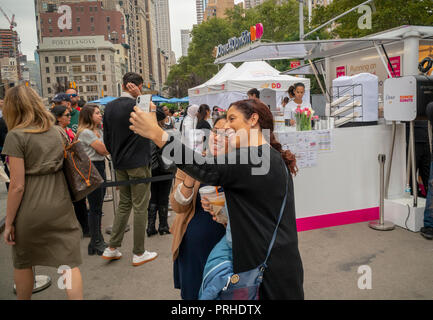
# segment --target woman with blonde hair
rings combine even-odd
[[[109,153],[107,150],[103,141],[103,134],[101,128],[102,116],[98,105],[84,105],[80,112],[77,136],[78,139],[82,144],[93,165],[97,168],[102,178],[105,180],[105,158]],[[91,239],[88,248],[88,255],[102,255],[107,245],[105,244],[101,229],[102,208],[105,192],[103,188],[98,188],[87,196],[88,203],[90,208],[89,212],[88,221]]]
[[[41,99],[33,89],[25,86],[18,86],[8,90],[5,97],[3,114],[9,131],[4,144],[3,153],[9,157],[10,170],[11,174],[7,205],[7,212],[4,236],[6,243],[12,246],[12,251],[16,289],[18,299],[31,299],[34,282],[33,266],[49,266],[57,268],[65,265],[71,268],[66,273],[67,278],[71,280],[66,290],[69,299],[82,299],[82,280],[80,271],[78,267],[81,263],[80,243],[81,233],[79,224],[74,214],[74,210],[63,171],[63,138],[60,131],[54,127],[54,118],[45,108]]]

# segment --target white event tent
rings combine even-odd
[[[245,62],[237,69],[229,63],[224,66],[214,77],[205,83],[188,91],[190,104],[208,104],[211,108],[215,105],[226,110],[231,103],[240,100],[247,98],[247,91],[255,87],[260,91],[266,89],[275,91],[277,102],[281,101],[284,96],[287,96],[287,91],[290,86],[298,82],[304,83],[305,87],[305,93],[304,100],[309,103],[310,87],[310,79],[302,78],[286,75],[281,75],[279,71],[274,68],[264,61],[256,61],[252,62]]]

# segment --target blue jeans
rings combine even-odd
[[[432,205],[433,189],[433,160],[430,165],[430,175],[428,184],[428,189],[426,201],[426,205],[424,213],[424,227],[428,227],[433,228],[433,209]]]

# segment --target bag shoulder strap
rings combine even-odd
[[[288,179],[289,177],[287,168],[284,162],[283,163],[286,174],[286,190],[285,195],[282,206],[281,207],[279,216],[277,224],[273,234],[273,236],[269,246],[266,258],[263,264],[263,267],[267,267],[266,263],[269,257],[275,241],[276,239],[278,229],[283,215],[286,204],[288,192],[288,186],[289,182]]]

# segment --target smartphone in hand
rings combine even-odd
[[[142,111],[146,112],[150,112],[151,110],[150,106],[151,102],[152,96],[151,94],[145,94],[147,95],[142,95],[138,96],[136,101],[137,105]]]

